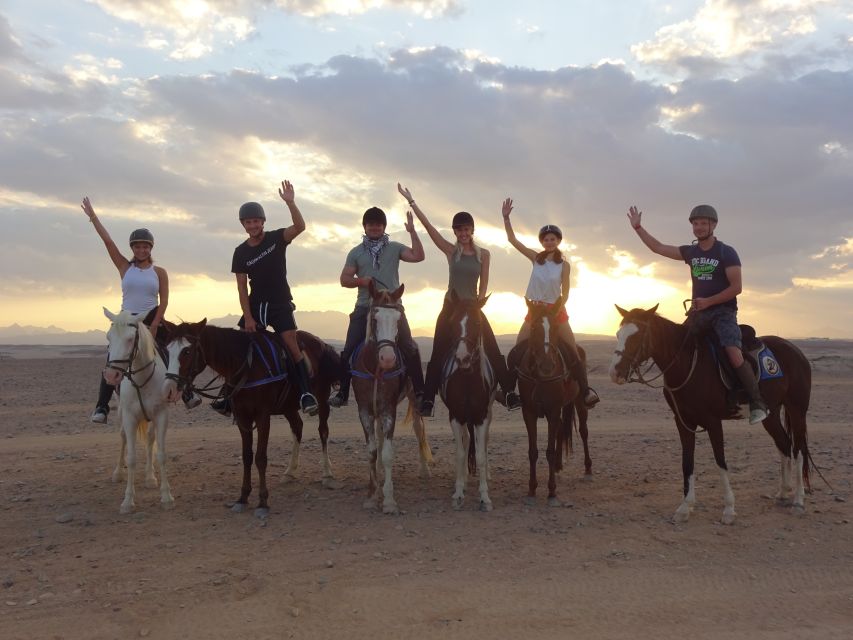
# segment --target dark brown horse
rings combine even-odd
[[[686,522],[695,504],[694,454],[695,435],[700,427],[707,430],[721,478],[724,494],[723,524],[732,524],[735,518],[735,506],[725,458],[722,420],[732,417],[716,362],[709,348],[691,332],[688,325],[675,323],[656,314],[656,306],[650,309],[618,310],[623,318],[617,335],[618,345],[610,367],[610,378],[617,383],[643,381],[642,364],[651,359],[662,372],[664,395],[673,412],[682,447],[683,499],[674,516],[676,521]],[[775,336],[764,336],[760,339],[771,350],[783,373],[782,377],[759,381],[761,393],[771,414],[762,423],[774,441],[781,457],[781,477],[777,500],[788,505],[793,499],[793,511],[804,512],[804,488],[808,483],[808,451],[806,414],[810,403],[811,368],[803,353],[791,342]],[[785,419],[784,426],[780,415],[783,407]]]
[[[231,398],[232,411],[242,439],[243,480],[239,498],[232,506],[233,512],[245,511],[252,488],[251,473],[253,458],[259,474],[259,503],[254,515],[265,518],[269,512],[266,477],[267,457],[271,415],[284,415],[289,422],[293,438],[293,444],[290,463],[285,472],[285,478],[293,479],[298,466],[303,424],[299,411],[299,393],[295,385],[290,384],[286,364],[282,361],[283,347],[279,335],[266,332],[250,333],[207,325],[206,320],[196,323],[184,323],[176,326],[170,335],[169,349],[170,355],[169,377],[166,392],[173,399],[183,385],[190,383],[207,365],[222,376],[233,391]],[[322,447],[324,484],[332,486],[334,482],[327,450],[329,406],[327,400],[332,382],[337,380],[340,363],[336,352],[317,337],[299,330],[298,339],[310,367],[312,390],[319,402],[319,433]],[[258,434],[257,451],[253,453],[254,428]]]
[[[449,320],[452,331],[452,346],[445,361],[440,389],[441,397],[449,411],[449,419],[456,443],[456,472],[455,491],[452,497],[452,507],[458,510],[462,508],[468,473],[479,471],[480,511],[492,511],[492,504],[488,494],[489,471],[487,450],[490,424],[492,419],[492,407],[497,387],[496,376],[484,352],[482,344],[482,322],[481,309],[486,301],[460,301],[453,291],[454,307]]]
[[[428,464],[432,462],[432,454],[426,439],[423,418],[414,410],[415,400],[410,379],[406,374],[397,344],[398,331],[403,312],[400,301],[404,288],[403,284],[396,291],[377,290],[371,281],[369,288],[371,300],[365,341],[353,356],[352,371],[352,384],[367,445],[369,468],[368,499],[363,503],[365,508],[376,509],[381,501],[383,513],[396,514],[399,510],[393,493],[392,470],[394,454],[393,442],[397,405],[405,396],[410,401],[406,421],[411,419],[419,445],[421,477],[430,477]],[[380,493],[378,478],[380,448],[384,475],[384,485]]]
[[[559,349],[555,347],[559,340],[556,323],[548,322],[547,339],[544,320],[548,317],[550,307],[534,304],[528,301],[530,324],[530,335],[525,352],[518,367],[519,389],[522,401],[522,413],[528,435],[529,479],[528,504],[534,504],[537,486],[536,465],[538,459],[537,428],[538,418],[543,417],[548,421],[548,432],[546,456],[549,465],[548,504],[555,507],[560,504],[556,496],[556,474],[563,469],[562,457],[564,449],[568,451],[571,435],[573,413],[572,408],[573,404],[578,407],[578,415],[583,417],[583,428],[581,432],[584,442],[587,474],[592,471],[586,441],[586,410],[579,395],[579,385],[571,377]]]

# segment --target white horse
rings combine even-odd
[[[157,487],[157,482],[153,468],[154,442],[156,437],[157,450],[156,454],[160,473],[161,506],[165,509],[171,509],[174,505],[167,476],[165,438],[168,425],[168,404],[162,394],[166,368],[156,349],[153,337],[142,321],[144,314],[134,315],[126,311],[115,315],[104,307],[104,314],[112,322],[108,333],[109,351],[107,367],[104,372],[105,381],[119,388],[119,417],[122,439],[122,452],[126,452],[127,481],[125,495],[119,513],[130,513],[135,505],[136,433],[147,434],[146,486]],[[113,474],[114,481],[121,477],[120,459]],[[153,423],[154,429],[149,429],[149,423]]]

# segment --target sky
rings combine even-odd
[[[612,305],[652,307],[675,320],[691,290],[687,265],[651,254],[630,229],[625,213],[633,203],[642,209],[644,227],[667,245],[692,241],[688,213],[695,204],[712,203],[721,215],[716,237],[736,248],[744,266],[739,318],[769,335],[853,338],[853,2],[846,0],[219,0],[35,0],[0,3],[0,325],[53,325],[72,331],[106,327],[100,307],[120,307],[119,275],[79,205],[86,194],[121,249],[132,229],[145,226],[156,235],[155,260],[170,273],[169,318],[190,320],[240,313],[230,255],[245,236],[236,216],[241,203],[256,199],[267,209],[267,229],[290,225],[289,213],[275,191],[283,178],[291,180],[308,228],[288,250],[287,272],[298,310],[351,312],[356,292],[337,283],[347,251],[361,241],[360,215],[371,205],[387,210],[391,239],[408,242],[397,181],[409,187],[420,206],[447,238],[453,213],[468,210],[476,219],[476,239],[493,253],[487,313],[497,333],[513,333],[521,323],[530,264],[506,242],[500,211],[503,198],[515,199],[514,226],[524,244],[537,247],[536,231],[547,222],[561,226],[573,269],[569,311],[576,332],[614,334],[620,318]],[[419,226],[428,258],[401,268],[407,314],[415,333],[430,334],[447,285],[447,262]]]

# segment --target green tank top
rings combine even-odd
[[[481,269],[481,265],[474,254],[470,255],[462,254],[457,261],[455,255],[451,256],[449,264],[449,278],[448,291],[445,298],[449,300],[451,291],[456,291],[458,297],[463,300],[469,300],[476,299],[477,295],[477,288]]]

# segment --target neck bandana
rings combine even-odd
[[[384,234],[381,238],[376,240],[372,240],[367,235],[363,236],[363,245],[370,254],[372,258],[374,268],[379,268],[380,265],[379,260],[379,256],[381,252],[389,243],[389,238],[388,234]]]

